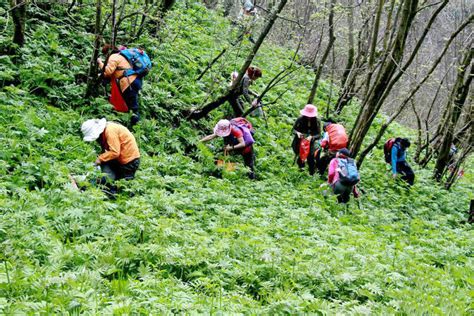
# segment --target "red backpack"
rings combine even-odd
[[[329,150],[332,151],[337,151],[343,148],[347,148],[348,138],[345,129],[342,125],[333,123],[329,125],[326,129],[326,130],[329,135]]]
[[[395,142],[395,138],[390,138],[392,139],[387,140],[385,144],[384,145],[384,152],[385,162],[389,164],[391,164],[391,154],[392,148]]]

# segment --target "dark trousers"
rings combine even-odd
[[[325,173],[327,168],[330,163],[331,160],[336,157],[336,153],[335,152],[327,151],[323,153],[321,148],[316,156],[316,162],[318,170],[318,172],[322,177]]]
[[[396,165],[397,171],[398,174],[399,172],[402,176],[402,179],[406,181],[409,185],[413,185],[414,183],[415,175],[412,169],[406,161],[402,161],[404,162],[397,162],[397,167]]]
[[[333,191],[337,196],[338,202],[341,203],[346,203],[349,201],[351,193],[352,193],[353,189],[353,187],[351,186],[347,186],[340,183],[340,181],[337,181],[333,186]]]
[[[315,157],[316,145],[317,141],[316,139],[312,139],[310,145],[310,152],[307,159],[309,170],[310,175],[314,175],[316,168]],[[306,163],[302,161],[299,156],[300,140],[297,136],[297,135],[296,134],[294,138],[293,137],[292,148],[297,158],[297,163],[300,169],[303,169]]]
[[[106,189],[104,191],[112,197],[117,193],[117,187],[113,183],[114,181],[122,179],[130,180],[134,179],[136,171],[137,171],[140,163],[140,159],[138,158],[126,164],[120,164],[117,160],[113,160],[100,164],[101,171],[107,175],[101,178],[98,184],[105,186]]]
[[[248,167],[250,169],[249,176],[250,179],[255,179],[255,154],[253,148],[254,147],[251,147],[251,151],[247,153],[241,153],[242,156],[244,160],[244,165]]]
[[[136,124],[140,119],[139,109],[139,105],[138,101],[139,93],[142,87],[142,81],[140,78],[136,78],[131,84],[128,88],[124,90],[122,94],[125,101],[128,107],[133,113],[131,120],[131,124],[132,126]]]

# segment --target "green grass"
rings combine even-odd
[[[218,118],[230,111],[228,106],[212,114],[212,118],[195,126],[184,121],[177,128],[172,119],[180,110],[205,103],[208,90],[217,95],[229,79],[228,74],[239,64],[250,44],[244,41],[241,56],[226,58],[199,83],[194,82],[197,72],[226,44],[218,30],[230,28],[226,21],[197,5],[185,10],[179,6],[167,19],[162,42],[146,37],[142,38],[156,63],[144,86],[142,102],[146,117],[135,134],[142,152],[142,164],[135,181],[119,183],[122,191],[116,201],[108,201],[100,190],[91,186],[84,192],[75,191],[69,184],[68,174],[91,178],[97,176],[93,166],[97,148],[82,141],[79,128],[82,121],[93,116],[102,116],[127,122],[128,118],[111,113],[109,105],[101,98],[87,102],[81,98],[84,85],[74,83],[75,68],[55,67],[48,48],[41,48],[35,60],[16,69],[24,75],[20,84],[4,86],[0,93],[0,243],[0,311],[5,314],[45,313],[96,314],[226,313],[271,314],[472,314],[474,289],[473,236],[472,225],[463,224],[473,189],[472,175],[468,175],[450,192],[441,189],[430,179],[431,171],[414,167],[417,175],[416,184],[410,190],[392,180],[379,148],[369,155],[361,171],[362,198],[340,206],[319,179],[297,171],[290,148],[292,124],[304,102],[311,82],[311,72],[302,69],[291,83],[277,88],[269,97],[274,97],[283,89],[289,89],[280,102],[268,110],[268,127],[262,119],[251,119],[256,128],[257,181],[249,181],[241,163],[235,172],[220,171],[213,162],[221,142],[214,141],[215,151],[197,143],[198,138],[208,132]],[[266,44],[255,60],[266,72],[256,91],[291,58],[291,51]],[[85,39],[64,40],[56,27],[48,25],[41,34],[31,36],[23,58],[30,56],[47,35],[56,39],[59,51]],[[345,111],[342,119],[349,127],[358,110],[356,103]],[[318,105],[322,113],[327,100],[327,85],[323,83],[318,95]],[[50,68],[67,79],[51,83],[45,70]],[[412,132],[395,124],[387,136]],[[0,60],[2,67],[14,68],[5,57]],[[44,93],[27,93],[44,84]],[[188,154],[188,144],[199,145]],[[85,64],[88,59],[87,51],[80,60]]]

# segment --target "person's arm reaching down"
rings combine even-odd
[[[109,147],[107,151],[106,151],[98,157],[101,163],[116,159],[120,156],[120,150],[121,146],[120,144],[120,140],[117,134],[107,135],[106,133],[106,140]]]

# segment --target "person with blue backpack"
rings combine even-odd
[[[332,187],[334,194],[336,194],[339,203],[346,203],[349,201],[351,193],[357,198],[360,196],[357,190],[356,185],[360,180],[358,169],[354,159],[350,158],[350,153],[348,149],[344,148],[337,152],[336,157],[332,159],[329,165],[328,178],[328,184]]]
[[[147,54],[142,49],[134,48],[129,49],[125,47],[118,49],[106,43],[101,50],[104,55],[108,56],[105,63],[99,57],[97,60],[98,66],[104,78],[109,78],[115,81],[120,89],[123,98],[128,108],[128,111],[132,110],[131,125],[133,126],[140,120],[139,105],[138,99],[140,90],[142,89],[142,78],[147,75],[151,68],[151,61]]]
[[[244,163],[250,170],[248,174],[250,179],[255,179],[255,154],[253,148],[254,139],[253,137],[254,131],[251,123],[244,118],[239,117],[231,120],[230,121],[225,119],[221,120],[215,125],[213,134],[208,135],[200,140],[202,142],[206,142],[218,137],[222,137],[224,141],[224,153],[236,153],[241,154],[244,160]]]
[[[411,144],[408,138],[392,138],[387,141],[384,146],[384,153],[386,162],[391,165],[392,170],[393,178],[397,178],[401,174],[401,179],[405,180],[410,186],[414,184],[415,175],[410,165],[406,162],[407,150]]]

